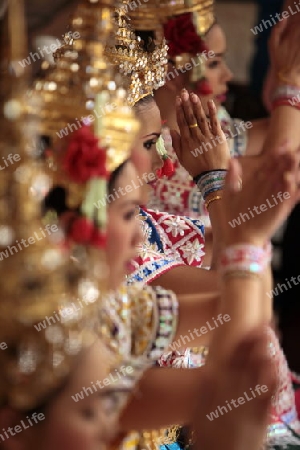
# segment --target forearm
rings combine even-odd
[[[211,267],[212,262],[213,246],[213,236],[211,227],[205,227],[205,255],[203,258],[202,263],[202,267]]]
[[[133,430],[152,430],[166,427],[176,424],[185,424],[189,422],[191,414],[195,407],[195,392],[198,387],[201,380],[201,369],[179,369],[157,368],[150,368],[143,376],[129,402],[122,414],[120,420],[120,428],[122,432],[127,432]]]
[[[224,228],[222,210],[222,199],[216,200],[209,205],[209,215],[212,227],[213,238],[212,253],[212,258],[211,269],[216,270],[219,264],[220,255],[224,247]],[[222,191],[216,193],[216,195],[222,197]]]
[[[170,270],[151,282],[150,285],[163,287],[176,293],[176,295],[191,295],[200,293],[203,294],[208,294],[217,295],[219,292],[219,285],[217,271],[209,271],[204,269],[187,266],[182,266],[180,267],[176,267]]]
[[[179,306],[179,311],[178,324],[175,337],[170,347],[172,351],[193,347],[208,346],[217,327],[226,324],[220,315],[220,296],[205,295],[200,293],[198,295],[188,296],[178,296]]]
[[[266,140],[264,144],[263,151],[268,152],[272,152],[276,148],[288,141],[289,143],[289,147],[294,151],[298,150],[300,143],[300,110],[292,107],[286,106],[281,106],[276,108],[273,112],[270,120],[270,124],[269,131],[267,134]]]
[[[265,322],[271,322],[273,315],[273,298],[272,294],[273,284],[273,276],[271,267],[271,263],[266,269],[263,275],[262,286],[262,290],[261,292],[263,308],[262,314],[263,312]]]
[[[230,317],[230,321],[227,327],[226,331],[221,327],[216,329],[212,338],[210,348],[210,354],[214,359],[225,358],[235,345],[252,330],[264,323],[266,319],[265,314],[265,306],[262,302],[262,280],[254,276],[247,277],[235,277],[229,278],[223,281],[220,310],[222,315],[226,314]]]
[[[252,122],[252,128],[249,129],[247,135],[248,139],[247,146],[245,154],[249,156],[257,155],[261,153],[265,140],[270,123],[269,119],[260,119]]]

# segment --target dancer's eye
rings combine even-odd
[[[147,141],[143,143],[143,147],[147,150],[150,150],[152,146],[156,144],[156,140],[149,140],[151,141]]]
[[[208,65],[208,68],[211,69],[217,68],[220,65],[221,61],[219,60],[213,60],[215,61],[211,61]]]
[[[136,215],[136,209],[132,209],[134,210],[129,211],[124,214],[124,220],[129,221],[133,219]]]

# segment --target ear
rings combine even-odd
[[[4,450],[25,450],[26,446],[26,438],[25,434],[24,429],[21,425],[21,422],[24,417],[23,415],[9,407],[5,407],[0,409],[0,429],[0,433],[1,445]]]

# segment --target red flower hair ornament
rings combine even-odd
[[[209,50],[203,39],[198,34],[193,22],[193,13],[187,13],[171,18],[164,26],[164,35],[167,41],[169,48],[169,58],[175,58],[183,54],[196,55],[200,55],[203,53],[207,54]],[[202,96],[207,96],[212,94],[213,92],[207,79],[203,75],[202,79],[197,80],[196,93]]]
[[[67,238],[75,243],[85,245],[89,244],[94,247],[101,248],[105,247],[106,237],[105,229],[106,223],[106,213],[105,200],[103,209],[96,206],[102,200],[102,205],[106,194],[106,181],[109,175],[106,168],[106,149],[99,146],[99,141],[94,135],[89,126],[83,126],[80,130],[76,131],[69,142],[63,163],[64,169],[70,180],[75,183],[81,185],[85,185],[85,196],[84,200],[80,206],[81,215],[74,213],[69,219],[67,228]]]
[[[197,34],[193,21],[193,17],[192,13],[187,13],[171,18],[164,26],[164,35],[166,40],[169,47],[169,55],[171,58],[187,53],[192,55],[196,55],[200,53],[207,52],[208,48],[202,38]]]
[[[64,161],[64,168],[70,179],[72,181],[79,184],[85,183],[92,178],[102,177],[106,179],[108,177],[108,173],[106,169],[106,148],[99,147],[98,140],[94,135],[89,126],[83,126],[82,128],[76,131],[68,146]]]

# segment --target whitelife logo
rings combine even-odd
[[[237,408],[242,405],[246,403],[246,401],[252,401],[258,395],[260,397],[261,393],[265,393],[269,390],[268,389],[266,385],[257,385],[254,390],[256,391],[256,395],[252,388],[250,388],[250,392],[251,396],[248,396],[247,392],[243,392],[244,396],[242,396],[235,400],[233,399],[229,402],[230,401],[226,401],[226,406],[218,406],[218,408],[214,411],[207,415],[206,416],[211,422],[215,419],[220,417],[219,414],[223,415],[233,410],[230,404],[234,406],[234,408]]]
[[[300,2],[298,3],[294,2],[295,8],[294,10],[292,5],[288,6],[288,11],[284,11],[281,13],[276,13],[274,18],[272,14],[271,13],[270,18],[271,19],[263,20],[262,20],[260,25],[258,25],[253,28],[251,28],[251,32],[255,35],[262,32],[267,29],[272,27],[283,20],[288,19],[289,17],[294,15],[300,12]]]
[[[0,437],[2,441],[3,442],[13,436],[33,426],[39,422],[40,421],[44,421],[45,417],[43,413],[38,413],[38,415],[35,411],[31,416],[32,417],[26,416],[27,421],[23,420],[21,420],[20,425],[17,425],[13,427],[9,427],[6,429],[3,428],[3,432],[0,436]]]

